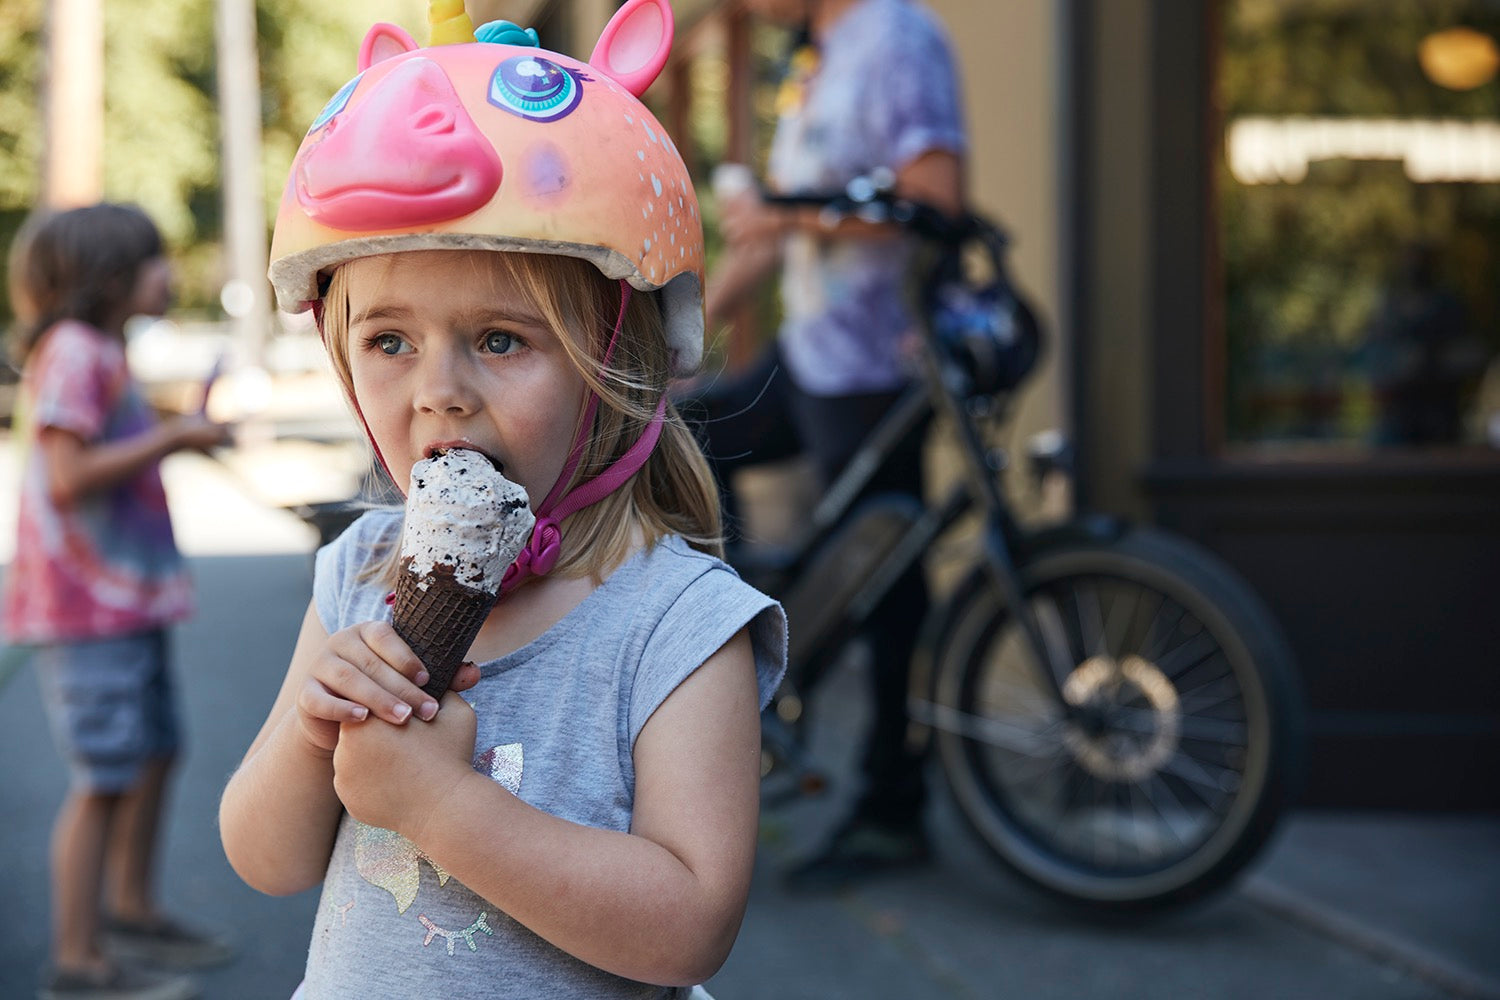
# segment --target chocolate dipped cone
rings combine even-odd
[[[439,700],[447,689],[499,595],[463,585],[441,570],[421,577],[407,570],[397,581],[393,611],[393,627],[423,663],[431,677],[423,690]]]
[[[396,585],[392,625],[423,663],[431,677],[423,690],[441,699],[498,597],[504,572],[529,539],[534,521],[524,489],[506,479],[484,455],[460,448],[414,464],[402,540],[402,573]]]

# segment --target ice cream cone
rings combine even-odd
[[[422,690],[439,699],[445,693],[499,595],[466,586],[453,579],[451,570],[445,573],[440,569],[424,576],[405,571],[397,582],[393,612],[393,627],[423,663],[431,677]]]
[[[402,543],[402,573],[396,585],[392,625],[422,661],[431,677],[423,689],[437,698],[443,695],[499,596],[504,573],[530,537],[534,522],[524,488],[508,481],[483,454],[459,448],[417,462],[412,471]]]

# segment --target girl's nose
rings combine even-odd
[[[477,411],[479,403],[478,392],[468,370],[470,366],[467,360],[454,352],[442,351],[427,354],[421,367],[413,403],[419,411],[436,414],[464,415]]]

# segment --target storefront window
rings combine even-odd
[[[1217,188],[1223,279],[1225,441],[1232,447],[1293,452],[1300,449],[1500,449],[1500,15],[1500,6],[1487,0],[1224,0],[1217,94],[1224,128]]]

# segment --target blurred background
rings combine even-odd
[[[927,0],[947,25],[960,59],[972,147],[971,201],[1012,233],[1015,277],[1031,293],[1050,332],[1049,350],[1014,423],[1017,439],[1057,427],[1073,441],[1077,467],[1065,505],[1124,514],[1175,528],[1221,555],[1254,585],[1290,633],[1306,688],[1310,741],[1305,806],[1472,814],[1500,809],[1500,612],[1500,0]],[[185,407],[221,354],[231,363],[213,402],[217,415],[244,421],[240,447],[218,457],[261,502],[287,508],[351,496],[368,464],[310,329],[274,314],[263,272],[279,189],[307,123],[353,73],[358,41],[372,21],[391,20],[425,39],[422,0],[0,0],[0,242],[38,205],[68,206],[104,198],[139,202],[164,228],[179,272],[179,301],[169,317],[131,331],[131,359],[162,408]],[[734,0],[674,0],[679,29],[672,62],[645,98],[678,141],[702,193],[711,261],[717,245],[708,178],[719,162],[764,164],[789,37],[750,19]],[[618,4],[607,0],[468,0],[474,22],[503,18],[538,28],[544,47],[585,54]],[[742,364],[773,331],[777,303],[769,295],[710,337],[710,366]],[[15,371],[0,366],[0,423],[8,418]],[[14,464],[0,468],[0,494],[13,493]]]
[[[973,143],[972,201],[1013,233],[1015,268],[1052,330],[1051,348],[1015,422],[1017,438],[1054,426],[1072,437],[1078,458],[1071,502],[1168,524],[1223,555],[1261,591],[1291,633],[1308,686],[1313,744],[1308,798],[1312,803],[1467,808],[1500,806],[1500,782],[1472,779],[1500,769],[1500,687],[1491,680],[1499,630],[1500,500],[1500,2],[1481,0],[931,0],[958,47]],[[180,302],[168,321],[137,329],[131,350],[164,406],[191,397],[196,381],[226,349],[234,369],[217,407],[230,416],[259,415],[263,437],[295,437],[313,395],[320,419],[336,413],[311,332],[274,315],[263,273],[278,191],[305,125],[354,70],[355,42],[375,19],[423,28],[426,4],[413,0],[331,4],[306,0],[0,0],[0,241],[38,204],[69,205],[104,197],[140,202],[168,233],[180,277]],[[748,17],[733,0],[676,0],[679,29],[672,63],[647,96],[701,182],[724,160],[762,165],[774,120],[774,92],[790,39]],[[538,27],[544,46],[586,52],[616,5],[608,0],[470,0],[475,23],[501,17]],[[743,362],[775,326],[771,295],[711,337],[711,365]],[[276,503],[329,499],[352,490],[342,457],[321,478],[265,488]],[[711,256],[716,244],[712,199],[704,198]]]

